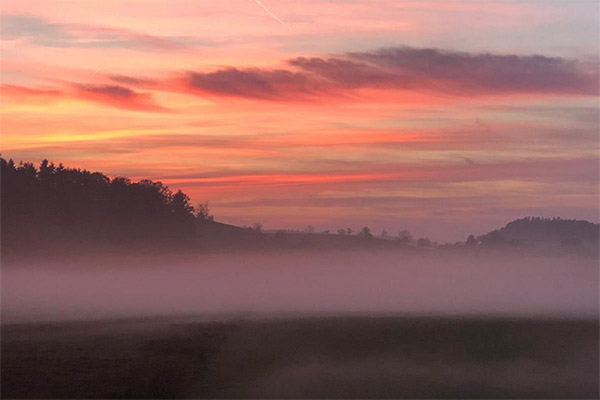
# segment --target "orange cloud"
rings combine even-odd
[[[140,93],[123,86],[117,85],[95,85],[74,84],[61,90],[55,89],[38,89],[12,85],[3,85],[0,87],[2,95],[7,97],[10,101],[19,104],[46,104],[68,99],[73,99],[89,101],[131,111],[164,112],[168,112],[168,109],[159,105],[155,102],[151,93]]]
[[[63,98],[64,94],[62,91],[51,89],[36,89],[13,85],[4,84],[0,86],[0,94],[5,97],[17,103],[44,104],[55,102]]]

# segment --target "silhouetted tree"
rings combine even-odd
[[[466,246],[473,247],[477,245],[477,241],[473,235],[471,233],[467,239],[465,243]]]
[[[196,215],[195,215],[197,219],[203,221],[207,220],[211,221],[214,220],[214,216],[210,213],[209,203],[207,202],[203,202],[205,203],[198,203],[195,209],[196,213]]]

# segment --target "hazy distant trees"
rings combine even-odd
[[[0,158],[1,166],[1,178],[2,244],[10,248],[18,246],[25,248],[58,245],[66,240],[70,243],[85,242],[106,242],[123,244],[150,241],[184,242],[193,239],[195,232],[193,208],[187,195],[180,191],[173,193],[161,183],[145,179],[135,183],[126,178],[118,177],[111,179],[101,173],[69,168],[43,160],[38,168],[29,162],[16,165],[13,161]]]
[[[474,236],[474,235],[470,234],[465,243],[465,245],[469,247],[473,247],[477,245],[477,241]]]
[[[586,247],[598,249],[600,234],[600,224],[590,222],[582,220],[573,220],[558,218],[526,217],[509,222],[506,226],[489,232],[476,238],[470,235],[465,244],[471,246],[475,244],[490,248],[501,248],[510,247],[515,248],[554,247],[558,246],[570,250],[578,249]]]
[[[402,245],[409,245],[413,243],[414,239],[411,233],[407,230],[403,230],[398,233],[397,237],[397,241]]]
[[[527,217],[511,221],[504,227],[479,237],[482,244],[497,244],[510,243],[517,240],[521,243],[541,243],[557,245],[564,241],[571,242],[581,241],[583,243],[597,245],[600,238],[600,225],[586,221],[562,219],[557,217],[553,218]]]
[[[507,243],[507,241],[501,234],[498,230],[494,230],[485,235],[480,238],[483,245],[488,246],[493,246],[502,245]]]
[[[419,238],[417,241],[417,247],[422,248],[427,248],[432,246],[432,244],[429,238],[427,237],[423,237],[425,238]]]
[[[373,236],[369,227],[365,226],[366,227],[361,228],[360,232],[359,230],[358,236],[364,239],[369,239],[373,237]]]

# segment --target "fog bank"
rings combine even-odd
[[[226,314],[248,318],[277,314],[335,314],[339,313],[417,315],[487,315],[570,318],[589,318],[598,316],[598,259],[572,256],[553,257],[501,256],[492,254],[452,255],[419,255],[396,252],[312,252],[209,254],[151,257],[111,257],[65,262],[52,261],[20,263],[2,266],[2,322],[74,320],[147,316],[210,315]]]

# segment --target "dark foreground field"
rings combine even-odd
[[[85,322],[6,325],[2,326],[2,398],[176,398],[189,397],[226,398],[403,398],[598,398],[599,350],[597,321],[562,321],[544,320],[359,317],[315,318],[206,322],[193,319],[134,319],[105,322]]]

